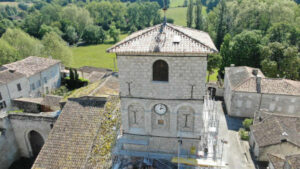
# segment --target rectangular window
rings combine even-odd
[[[21,85],[19,82],[17,85],[18,91],[21,91],[22,90]]]
[[[47,83],[47,77],[44,77],[44,83]]]
[[[35,84],[33,82],[31,85],[31,89],[34,90],[35,90]]]
[[[2,96],[0,91],[0,100],[2,100]]]

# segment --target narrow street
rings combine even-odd
[[[223,149],[222,161],[226,164],[226,168],[229,169],[255,169],[253,162],[249,155],[249,151],[247,146],[246,146],[244,141],[241,145],[241,143],[239,139],[238,130],[232,130],[238,128],[235,126],[239,126],[241,121],[240,119],[231,118],[227,118],[227,120],[222,108],[221,103],[222,102],[217,102],[218,109],[219,117],[219,148],[221,147],[222,150],[222,145],[224,146]],[[226,143],[223,144],[221,141],[223,139]]]

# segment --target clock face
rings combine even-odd
[[[167,111],[167,106],[163,104],[156,104],[154,108],[155,112],[158,114],[162,115],[166,113]]]

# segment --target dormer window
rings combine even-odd
[[[158,60],[154,62],[153,67],[153,81],[159,81],[168,82],[168,65],[165,61],[161,60]]]

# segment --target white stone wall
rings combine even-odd
[[[231,112],[231,98],[232,92],[231,87],[229,83],[228,76],[229,75],[225,74],[224,81],[224,99],[226,107],[226,109],[228,113]]]
[[[46,90],[47,86],[49,90],[49,92],[55,89],[60,87],[61,83],[61,76],[60,72],[61,68],[61,64],[59,63],[47,69],[42,72],[42,78],[44,90],[44,93],[48,92]],[[47,83],[45,83],[45,78],[47,78]]]
[[[0,119],[0,127],[6,129],[5,133],[4,135],[0,135],[0,168],[2,169],[6,169],[19,157],[18,150],[14,134],[8,119],[5,117]]]
[[[60,67],[60,63],[46,69],[41,72],[36,74],[29,77],[30,89],[30,96],[33,97],[38,97],[42,95],[43,94],[47,94],[47,92],[51,92],[52,90],[57,88],[60,87],[61,80]],[[35,88],[33,91],[32,84],[34,84]]]
[[[202,135],[203,129],[203,120],[202,116],[203,112],[203,101],[191,100],[164,100],[148,99],[126,98],[121,98],[122,125],[123,129],[125,133],[145,135],[172,137],[198,138]],[[193,109],[194,113],[193,130],[182,130],[177,127],[184,126],[179,123],[184,123],[184,120],[178,122],[178,110],[183,107],[189,107]],[[137,120],[140,124],[133,126],[129,124],[131,120],[129,120],[130,115],[128,112],[128,108],[133,104],[141,106],[143,111],[139,112],[143,114],[139,117],[143,117],[142,120],[140,118]],[[158,115],[153,111],[154,106],[159,103],[166,104],[168,110],[165,115]],[[166,125],[166,126],[159,127],[155,124],[158,119],[157,118],[163,119]],[[142,127],[138,126],[142,125]]]
[[[118,56],[117,61],[118,59],[119,75],[121,96],[128,96],[129,94],[128,86],[127,82],[131,82],[131,95],[134,97],[148,98],[165,99],[191,99],[191,85],[195,85],[193,92],[193,99],[202,99],[205,94],[205,90],[206,72],[207,64],[206,57],[180,57],[176,56],[172,57],[152,56]],[[165,61],[168,63],[169,71],[169,82],[158,82],[152,81],[152,66],[155,61],[160,59]]]
[[[0,101],[0,103],[4,101],[5,101],[7,107],[8,107],[12,104],[11,103],[8,90],[7,86],[4,84],[5,85],[0,85],[0,91],[2,98]],[[5,112],[7,108],[4,108],[0,110],[0,114],[2,112]]]
[[[29,132],[33,130],[39,133],[43,137],[44,141],[45,142],[51,130],[51,124],[54,124],[54,119],[49,118],[37,117],[31,117],[27,115],[25,116],[18,115],[18,116],[13,115],[11,116],[10,114],[10,121],[16,138],[20,153],[20,156],[26,157],[30,157],[32,156],[32,152],[30,144],[28,137]]]
[[[225,98],[226,106],[228,111],[228,114],[232,116],[243,117],[254,117],[255,112],[261,109],[267,110],[267,111],[280,113],[294,115],[300,115],[300,96],[285,95],[267,94],[254,93],[246,92],[237,92],[233,91],[231,94],[231,98],[227,98],[225,94]],[[230,102],[231,104],[227,106]]]
[[[271,112],[279,112],[292,115],[300,115],[300,96],[284,95],[265,94],[263,94],[262,98],[261,109],[266,109],[270,111]]]
[[[231,97],[231,102],[230,111],[228,111],[228,114],[232,116],[243,117],[254,117],[254,113],[259,109],[260,99],[260,94],[256,93],[240,92],[233,92]]]

